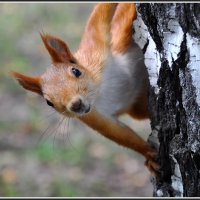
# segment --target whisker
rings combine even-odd
[[[70,144],[71,144],[69,136],[69,131],[70,133],[69,125],[70,119],[69,117],[67,123],[66,136],[67,138]]]
[[[53,111],[53,112],[49,114],[44,118],[47,119],[51,117],[53,117],[51,116],[57,112],[54,110]]]
[[[47,128],[43,131],[39,138],[38,137],[37,145],[40,143],[43,138],[45,134],[49,129],[51,126],[51,124],[49,124]],[[51,114],[47,116],[49,117],[46,117],[46,119],[52,117],[54,113],[55,114],[57,112],[54,111],[53,113],[49,113]],[[48,135],[48,134],[47,133],[47,135]]]
[[[64,133],[63,131],[64,135],[64,142],[66,145],[69,140],[67,132],[68,132],[68,126],[70,118],[67,118],[64,129]],[[66,133],[65,135],[65,131],[66,129]],[[66,139],[65,137],[66,134]]]
[[[55,143],[55,138],[62,123],[65,118],[66,117],[62,117],[61,120],[60,120],[58,125],[56,129],[56,133],[54,134],[53,145],[53,151],[55,148],[54,149]]]
[[[43,137],[47,131],[48,131],[51,126],[51,124],[49,124],[47,128],[43,131],[39,138],[37,142],[37,145],[40,143],[43,138]]]
[[[78,154],[79,152],[77,148],[75,148],[70,139],[70,131],[69,127],[70,121],[71,118],[68,118],[68,124],[66,125],[68,125],[66,134],[69,142],[70,144],[74,151],[75,150]]]
[[[54,124],[53,130],[52,128],[49,134],[46,134],[49,136],[47,137],[48,139],[51,135],[52,137],[52,135],[57,128],[59,127],[60,123],[60,121],[58,121],[58,122],[55,126]],[[48,130],[51,126],[51,123],[47,128],[42,134],[40,137],[40,140],[37,142],[41,142],[40,141],[44,135]],[[57,126],[56,127],[56,125],[57,125]]]
[[[73,147],[73,146],[69,137],[69,129],[70,117],[66,118],[64,119],[66,119],[65,122],[64,126],[63,127],[64,130],[62,131],[63,135],[63,140],[64,144],[67,144],[68,141],[72,147]],[[66,140],[65,137],[65,133],[64,135],[65,131],[66,129]],[[64,110],[63,115],[65,112]]]
[[[62,134],[63,135],[63,139],[64,147],[66,143],[65,138],[65,134],[64,134],[67,122],[68,122],[68,118],[64,118],[66,119],[64,123]]]

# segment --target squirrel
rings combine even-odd
[[[87,21],[83,35],[81,39],[79,47],[73,55],[66,43],[58,37],[48,34],[40,33],[41,38],[51,58],[51,66],[40,76],[27,76],[17,72],[12,71],[11,74],[24,89],[34,92],[44,97],[48,105],[64,116],[69,117],[75,117],[102,135],[118,144],[131,149],[141,154],[146,158],[145,165],[155,177],[159,167],[155,161],[156,151],[133,130],[118,120],[118,117],[123,114],[127,114],[136,119],[140,120],[149,118],[148,107],[148,74],[144,64],[144,57],[142,51],[132,38],[133,33],[132,24],[136,17],[136,5],[133,3],[97,3]]]

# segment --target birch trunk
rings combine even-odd
[[[157,145],[158,151],[158,162],[162,171],[157,179],[152,179],[154,187],[153,196],[162,197],[170,196],[171,197],[189,197],[200,196],[200,102],[200,4],[186,3],[167,3],[163,4],[149,3],[137,3],[137,9],[138,15],[137,19],[133,24],[135,31],[133,36],[138,44],[144,52],[145,60],[145,64],[148,70],[150,82],[149,91],[149,107],[152,131],[149,141]]]

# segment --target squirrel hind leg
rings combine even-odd
[[[137,101],[133,103],[130,107],[127,112],[131,117],[138,120],[142,120],[147,119],[149,118],[148,103],[148,97],[146,93],[141,95],[140,95],[137,100]]]
[[[133,31],[132,26],[133,22],[136,18],[136,8],[134,3],[119,3],[115,11],[111,24],[111,50],[114,55],[117,54],[122,54],[126,53],[129,47],[132,43],[133,39],[132,38]]]

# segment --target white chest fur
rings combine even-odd
[[[103,76],[98,96],[95,103],[95,107],[97,111],[108,117],[110,117],[114,115],[121,110],[126,108],[133,103],[136,98],[141,90],[145,79],[147,75],[146,69],[144,65],[143,56],[141,49],[135,44],[133,45],[126,54],[114,56],[110,56],[104,68]]]

